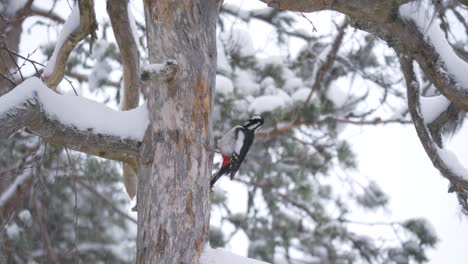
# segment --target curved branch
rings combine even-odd
[[[39,16],[50,19],[51,20],[58,23],[62,24],[66,22],[66,20],[52,10],[46,10],[36,6],[32,6],[31,9],[31,15]]]
[[[451,152],[447,150],[438,147],[424,121],[421,111],[419,85],[417,81],[413,70],[412,59],[405,57],[401,57],[400,62],[407,86],[408,108],[419,138],[427,154],[431,160],[435,168],[439,170],[443,176],[449,180],[451,184],[450,191],[454,191],[457,192],[460,204],[463,206],[464,210],[468,212],[468,205],[467,201],[468,195],[468,173],[458,162]]]
[[[94,10],[94,4],[93,0],[80,0],[74,8],[70,16],[65,23],[62,29],[58,39],[53,53],[43,72],[43,77],[48,87],[55,89],[63,78],[68,58],[71,52],[76,45],[87,36],[90,34],[95,34],[94,31],[96,30],[97,26]]]
[[[130,12],[128,0],[107,0],[107,12],[109,16],[114,34],[120,51],[120,55],[123,67],[123,87],[122,110],[129,110],[137,107],[139,102],[140,60],[140,56],[138,46],[138,40],[135,22]],[[127,192],[131,199],[135,196],[138,182],[136,172],[130,168],[128,164],[123,163],[123,169],[124,183]]]
[[[468,81],[464,69],[468,69],[468,64],[459,58],[452,49],[445,38],[437,22],[425,17],[428,11],[419,5],[415,3],[416,10],[412,9],[413,5],[409,6],[400,7],[400,14],[406,21],[396,16],[393,20],[383,23],[372,23],[369,21],[354,19],[352,23],[355,27],[368,32],[381,38],[390,46],[399,52],[407,55],[417,61],[425,75],[431,81],[441,94],[447,98],[458,108],[464,110],[468,110]]]
[[[134,21],[129,13],[128,4],[128,0],[113,0],[111,1],[107,0],[107,12],[111,21],[112,27],[120,52],[123,68],[123,77],[124,85],[123,89],[122,110],[128,110],[138,106],[139,98],[139,85],[140,57],[137,40],[135,37],[136,32],[133,30],[131,25]]]
[[[132,162],[139,154],[139,147],[148,123],[147,118],[147,110],[145,105],[132,111],[120,112],[111,109],[102,104],[76,96],[65,96],[57,94],[46,87],[38,78],[32,77],[21,84],[11,91],[0,98],[0,138],[5,138],[17,131],[24,128],[41,137],[50,143],[58,145],[89,154],[109,159],[128,162]]]
[[[413,0],[376,0],[372,1],[352,0],[323,0],[319,1],[313,0],[260,0],[269,6],[275,8],[299,12],[312,12],[324,10],[334,10],[356,19],[365,19],[371,21],[385,21],[392,16],[394,8],[404,3],[409,2]]]

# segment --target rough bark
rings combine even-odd
[[[107,1],[107,9],[117,43],[119,47],[123,70],[123,94],[121,106],[123,111],[132,109],[138,106],[139,100],[140,53],[139,53],[138,44],[134,37],[130,23],[131,23],[128,13],[128,0],[114,0],[110,1]],[[136,193],[138,181],[137,177],[137,173],[128,163],[122,163],[125,188],[130,198],[134,197]]]
[[[213,143],[212,128],[212,110],[216,64],[216,46],[215,31],[218,8],[218,0],[173,1],[169,0],[146,0],[144,4],[150,62],[155,63],[168,59],[176,59],[180,68],[174,79],[163,82],[151,82],[148,101],[150,123],[146,132],[141,151],[138,193],[138,214],[137,263],[198,263],[208,235],[210,204],[209,180],[212,164],[212,147]]]
[[[0,38],[1,46],[5,47],[6,49],[0,49],[0,96],[6,93],[15,86],[9,79],[14,80],[15,77],[11,75],[18,70],[17,65],[17,58],[8,53],[7,49],[13,51],[18,52],[20,39],[22,32],[22,24],[24,20],[24,16],[28,14],[31,5],[31,1],[28,1],[25,6],[14,15],[10,15],[0,8]],[[8,7],[9,0],[0,0],[0,4],[4,5],[4,9]]]

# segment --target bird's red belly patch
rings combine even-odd
[[[222,155],[223,158],[222,167],[226,167],[225,166],[229,165],[230,161],[230,156],[224,155]]]

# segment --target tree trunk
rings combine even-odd
[[[20,39],[22,32],[22,24],[24,20],[22,16],[25,16],[29,9],[29,5],[19,11],[17,15],[13,14],[8,14],[6,11],[11,3],[6,0],[0,0],[0,14],[3,18],[0,18],[0,40],[4,42],[5,47],[13,51],[18,52]],[[3,49],[0,49],[0,74],[3,76],[0,76],[0,96],[6,93],[14,87],[15,85],[11,83],[8,79],[4,78],[3,75],[12,79],[13,79],[10,74],[17,71],[16,63],[17,59],[14,55],[9,55],[7,51]]]
[[[140,170],[138,192],[138,218],[137,259],[138,263],[198,263],[200,255],[207,240],[209,228],[210,201],[209,180],[211,173],[213,151],[212,122],[212,110],[216,68],[216,47],[215,32],[218,9],[218,0],[197,0],[187,1],[165,0],[148,0],[144,2],[150,63],[160,63],[168,59],[176,59],[179,68],[175,78],[167,82],[152,82],[148,98],[149,118],[150,122],[141,149]]]

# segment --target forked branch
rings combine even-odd
[[[416,79],[413,68],[413,60],[407,57],[400,58],[400,62],[407,86],[408,108],[419,138],[426,152],[433,164],[441,173],[444,177],[448,179],[451,185],[449,192],[455,191],[457,194],[459,201],[463,208],[465,213],[468,213],[468,205],[467,201],[468,195],[468,170],[464,169],[462,165],[458,161],[453,153],[448,150],[438,147],[427,126],[421,113],[421,107],[419,85]]]

